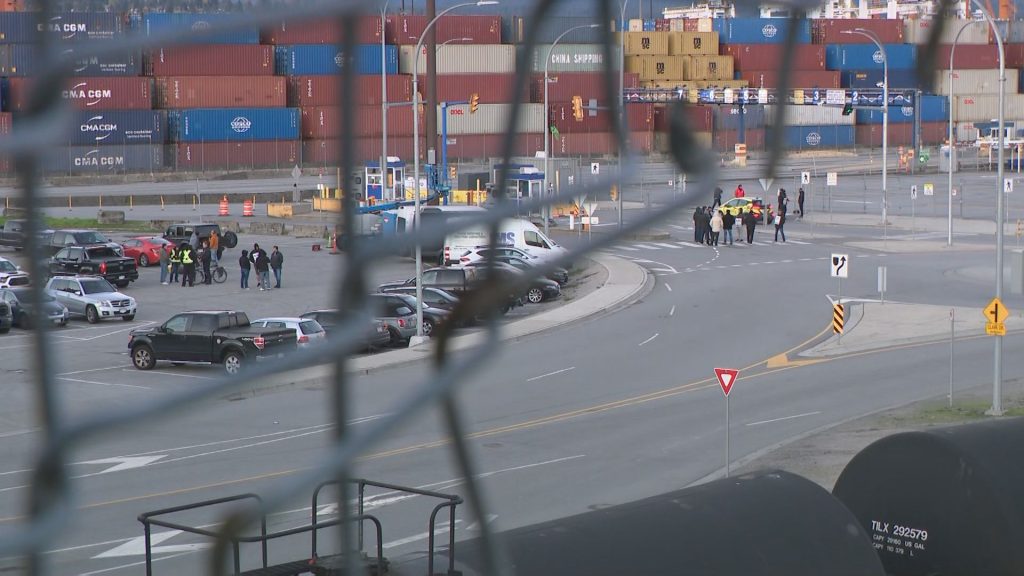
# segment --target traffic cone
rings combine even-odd
[[[221,200],[219,204],[219,210],[218,212],[219,216],[229,216],[229,204],[226,195],[224,195]]]
[[[254,208],[252,200],[246,199],[243,203],[243,207],[242,216],[245,217],[254,217]]]

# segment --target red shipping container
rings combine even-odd
[[[751,70],[776,70],[782,61],[783,44],[720,44],[720,54],[734,56],[734,67],[736,71]],[[797,44],[794,49],[792,70],[825,70],[825,45]]]
[[[966,44],[958,44],[956,48],[954,65],[955,69],[997,69],[999,65],[999,57],[998,46],[994,45]],[[938,46],[935,57],[934,68],[948,70],[952,45],[944,44]]]
[[[902,19],[812,19],[812,43],[817,44],[865,44],[873,42],[866,37],[858,34],[847,34],[843,32],[859,28],[875,33],[882,44],[899,44],[904,42],[904,28]]]
[[[828,89],[841,87],[840,71],[811,70],[795,70],[790,72],[789,89],[810,88]],[[747,81],[751,88],[778,88],[780,77],[780,70],[763,70],[761,71],[746,71],[740,72],[740,79]]]
[[[1006,69],[1015,69],[1024,68],[1024,44],[1018,43],[1005,43],[1004,46],[1006,61],[1005,65]],[[957,54],[960,54],[960,46],[958,43]],[[957,59],[956,66],[959,67],[959,56]]]
[[[447,101],[468,101],[472,93],[478,94],[480,104],[509,103],[515,101],[515,74],[470,74],[446,74],[437,76],[437,96],[438,102]],[[527,102],[529,98],[528,85],[520,85],[519,96],[520,101]],[[425,97],[427,79],[425,75],[420,75],[418,85],[421,94]]]
[[[948,124],[944,122],[923,122],[921,126],[921,144],[926,145],[943,144],[948,138]],[[877,147],[882,147],[882,127],[879,123],[871,125],[857,125],[855,135],[856,146]],[[912,146],[913,124],[905,123],[889,124],[888,146]]]
[[[713,111],[711,106],[686,105],[684,109],[688,122],[689,129],[695,132],[711,132],[713,125]],[[657,132],[668,132],[670,128],[671,112],[676,109],[674,106],[663,105],[655,106],[654,113],[654,130]]]
[[[470,44],[501,44],[501,17],[496,15],[446,15],[435,24],[436,40],[437,45],[449,41]],[[416,45],[429,20],[425,15],[393,15],[386,18],[386,36],[388,44],[407,45]],[[462,42],[461,38],[469,38]]]
[[[590,133],[611,132],[614,121],[610,110],[598,110],[596,116],[590,116],[589,112],[584,112],[583,119],[578,121],[574,118],[571,103],[558,103],[550,106],[549,118],[550,124],[555,126],[562,133]],[[651,131],[654,127],[654,104],[629,103],[625,107],[626,121],[629,131]]]
[[[292,107],[339,106],[341,101],[341,85],[340,78],[336,76],[295,76],[287,78],[288,88],[288,105]],[[380,75],[357,75],[353,78],[355,85],[354,104],[360,106],[380,105],[382,98]],[[412,102],[412,75],[386,75],[387,97],[389,102]]]
[[[549,74],[549,79],[553,80],[548,87],[548,96],[549,102],[570,102],[573,96],[580,96],[585,99],[596,98],[600,101],[606,100],[605,73],[573,73],[559,72]],[[534,74],[531,80],[530,101],[536,103],[544,103],[544,79],[543,74]],[[623,86],[627,89],[639,88],[639,75],[635,73],[625,73],[623,77]],[[618,75],[613,73],[613,92],[617,92],[619,80]]]
[[[100,77],[98,78],[72,78],[67,80],[61,94],[64,99],[70,101],[72,106],[77,109],[100,110],[153,109],[152,79],[147,77]],[[9,79],[8,111],[19,112],[26,110],[32,97],[31,90],[33,79],[25,77],[13,77]]]
[[[334,174],[335,168],[339,164],[341,150],[340,145],[341,141],[336,139],[327,140],[306,140],[302,142],[302,164],[309,166],[322,166],[325,174]],[[380,161],[382,142],[380,138],[354,138],[353,163],[364,163],[370,161]],[[408,136],[388,138],[388,156],[396,156],[407,162],[413,162],[413,138]],[[421,159],[425,159],[426,155],[425,139],[421,135],[420,142]]]
[[[299,141],[251,141],[247,142],[227,142],[181,143],[174,145],[175,155],[175,170],[205,171],[210,170],[243,170],[263,168],[288,169],[294,166],[300,159]]]
[[[275,71],[274,54],[274,47],[263,45],[200,45],[157,49],[148,54],[144,63],[146,76],[217,76],[221,75],[246,76],[273,75]]]
[[[570,133],[562,135],[559,139],[552,141],[552,157],[565,156],[597,156],[614,154],[617,149],[617,141],[612,133]],[[654,146],[654,131],[637,132],[629,132],[627,136],[629,149],[640,154],[650,153]]]
[[[723,152],[733,152],[735,144],[739,142],[738,137],[740,133],[736,130],[719,130],[714,133],[713,140],[713,148],[718,151]],[[764,129],[747,129],[744,133],[744,142],[747,146],[747,150],[763,150],[765,146],[765,133]]]
[[[344,40],[340,23],[336,17],[326,17],[314,20],[294,21],[281,21],[272,26],[262,29],[260,35],[261,44],[281,45],[296,44],[341,44]],[[357,35],[355,40],[355,44],[379,44],[381,24],[379,16],[365,15],[359,17],[355,26]]]
[[[341,108],[334,106],[328,107],[307,107],[301,109],[301,133],[303,139],[316,140],[338,139],[342,134],[341,117]],[[353,112],[354,120],[353,137],[380,137],[382,133],[382,120],[380,108],[376,106],[359,106]],[[388,112],[388,131],[389,141],[392,136],[413,136],[413,111],[411,106],[390,108]],[[420,133],[424,134],[424,117],[420,115]]]
[[[12,114],[9,112],[0,113],[0,135],[5,135],[10,133],[12,128]],[[10,157],[5,155],[0,155],[0,174],[7,174],[11,172],[11,166]]]
[[[199,108],[281,108],[287,106],[287,95],[285,78],[274,76],[185,76],[155,78],[157,108],[170,109]]]

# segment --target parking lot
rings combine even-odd
[[[130,331],[138,327],[161,323],[180,311],[227,309],[245,311],[251,319],[269,316],[296,316],[311,310],[332,307],[340,270],[347,257],[331,254],[329,250],[313,251],[311,245],[321,241],[280,236],[253,236],[242,232],[236,248],[224,251],[223,262],[228,271],[226,283],[188,287],[160,285],[159,268],[155,266],[140,269],[140,279],[121,291],[137,299],[138,313],[133,321],[109,320],[93,325],[80,318],[72,319],[68,326],[51,330],[55,350],[53,370],[68,402],[65,409],[71,416],[94,412],[113,405],[124,405],[152,398],[156,395],[199,386],[221,376],[220,366],[187,365],[177,367],[163,362],[153,371],[143,372],[132,367],[127,348]],[[29,371],[31,365],[32,331],[15,328],[0,338],[0,367],[5,384],[3,406],[0,410],[0,434],[15,435],[31,427],[33,401]],[[256,290],[255,277],[250,277],[250,290],[241,290],[237,260],[243,248],[249,249],[255,241],[268,251],[276,244],[285,256],[282,288],[266,291]],[[394,257],[380,260],[370,273],[370,289],[379,283],[410,278],[414,272],[412,260]],[[506,316],[506,322],[541,312],[562,303],[563,298],[554,301],[517,307]],[[5,249],[0,254],[21,265],[25,264],[21,253]],[[111,234],[113,240],[120,241],[138,234]],[[375,353],[387,354],[386,349]]]

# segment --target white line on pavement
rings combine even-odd
[[[112,387],[122,387],[149,390],[153,390],[150,387],[116,383],[110,383],[87,380],[64,377],[57,377],[57,379],[67,381],[79,383],[98,385]]]
[[[633,247],[640,249],[659,250],[660,248],[656,246],[652,245],[644,244],[634,244]]]
[[[663,243],[652,243],[652,245],[667,248],[676,249],[680,247],[678,246],[673,244]]]
[[[535,381],[540,379],[559,374],[571,371],[576,368],[573,366],[537,376],[528,379],[525,381],[530,382]]]
[[[816,411],[778,418],[755,422],[749,423],[745,426],[754,426],[758,425],[771,423],[793,419],[814,415],[820,414],[820,411]]]
[[[669,317],[674,316],[675,311],[677,306],[673,305],[670,310],[669,313]]]
[[[619,246],[615,248],[617,249],[629,251],[638,251],[638,249],[636,248],[624,246]]]
[[[132,367],[131,363],[126,365],[120,365],[108,367],[82,370],[75,371],[62,373],[57,375],[59,377],[64,376],[68,376],[92,372],[100,371],[113,370],[115,369]]]
[[[672,292],[672,287],[667,283],[665,283],[665,285],[666,289],[670,292]]]
[[[646,340],[640,343],[638,346],[642,346],[652,341],[658,337],[660,333],[655,333],[655,334]]]

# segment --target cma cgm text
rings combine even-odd
[[[48,23],[37,25],[37,30],[40,31],[63,32],[87,32],[87,26],[83,23]]]
[[[117,124],[83,124],[79,127],[81,132],[117,132]]]
[[[62,94],[65,99],[93,99],[112,98],[112,91],[108,89],[101,90],[83,89],[69,89],[62,91]]]
[[[88,156],[83,157],[75,157],[72,164],[76,167],[92,167],[115,166],[125,166],[125,160],[123,156],[106,156],[102,157]]]

